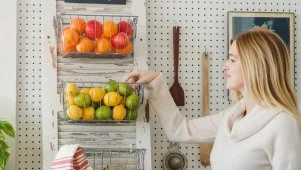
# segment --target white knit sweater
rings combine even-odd
[[[163,76],[161,74],[147,86],[150,103],[159,117],[164,130],[168,138],[172,141],[194,143],[200,143],[214,141],[214,146],[210,157],[212,170],[301,170],[301,137],[299,125],[295,119],[289,114],[278,109],[270,108],[265,108],[257,106],[243,118],[242,114],[245,110],[245,105],[244,100],[239,101],[237,104],[220,113],[187,121],[185,117],[181,115],[170,94],[169,89]]]

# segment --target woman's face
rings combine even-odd
[[[226,88],[230,90],[238,90],[242,92],[244,87],[243,75],[242,73],[240,61],[237,51],[236,45],[236,41],[234,41],[231,46],[229,50],[229,56],[228,60],[224,63],[223,68],[226,80]]]

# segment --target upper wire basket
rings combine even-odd
[[[61,82],[60,86],[61,90],[61,101],[63,104],[64,113],[59,114],[59,119],[64,121],[76,123],[126,123],[135,122],[138,116],[138,109],[140,104],[143,103],[143,92],[144,88],[143,85],[130,83],[120,83],[114,80],[111,80],[107,82],[92,83],[90,82]]]
[[[96,58],[111,57],[120,58],[129,56],[133,56],[134,46],[134,40],[136,37],[136,32],[137,16],[108,15],[91,15],[69,14],[61,14],[57,16],[56,32],[58,42],[58,50],[59,56],[68,57],[92,58]]]

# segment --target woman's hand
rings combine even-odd
[[[130,81],[131,83],[144,84],[148,84],[153,80],[160,74],[156,72],[151,70],[146,70],[144,71],[140,71],[132,72],[124,76],[123,81],[125,82]]]

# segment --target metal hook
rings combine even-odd
[[[206,56],[207,54],[208,56],[208,52],[206,46],[204,46],[205,52],[204,50]]]
[[[174,19],[173,22],[173,26],[177,26],[177,23]]]

